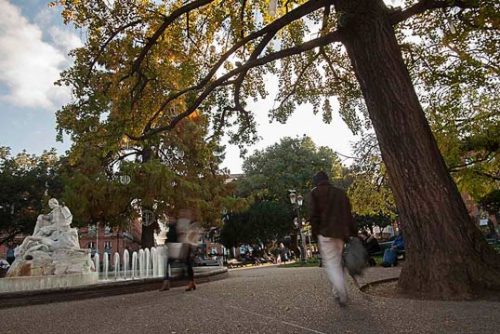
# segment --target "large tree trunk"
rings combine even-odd
[[[467,298],[485,289],[500,289],[500,256],[487,244],[479,230],[471,221],[455,184],[449,174],[426,119],[403,59],[392,27],[387,16],[388,12],[381,0],[335,0],[337,12],[342,12],[341,22],[345,45],[362,90],[379,143],[384,163],[386,164],[391,186],[396,200],[406,244],[407,260],[400,277],[399,286],[403,293],[443,299]]]

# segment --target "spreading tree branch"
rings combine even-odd
[[[500,174],[497,173],[496,175],[491,174],[484,172],[478,171],[474,171],[475,174],[485,177],[490,178],[496,181],[500,181]]]
[[[457,172],[461,170],[470,166],[484,162],[489,162],[496,156],[497,152],[495,151],[496,152],[489,151],[482,157],[475,159],[476,160],[471,160],[459,165],[451,166],[447,169],[450,173]]]
[[[156,43],[157,41],[169,26],[177,19],[181,16],[188,13],[193,10],[200,8],[216,0],[198,0],[187,4],[173,11],[170,15],[165,18],[163,22],[149,39],[147,43],[144,47],[139,55],[134,62],[132,69],[132,73],[138,72],[143,61],[151,49]]]
[[[92,73],[94,67],[109,44],[115,37],[128,28],[132,27],[142,22],[142,20],[134,20],[136,21],[129,22],[129,23],[118,28],[110,34],[110,35],[106,40],[100,47],[92,61],[88,66],[88,72],[86,76],[86,80],[85,80],[87,83]]]
[[[276,107],[274,110],[280,109],[284,104],[286,102],[287,102],[290,97],[295,94],[297,88],[307,70],[314,62],[319,56],[321,53],[321,51],[315,54],[310,60],[310,61],[305,64],[298,75],[293,84],[287,95],[282,99],[281,100],[280,104],[277,109]],[[322,48],[319,49],[322,50]]]
[[[322,48],[321,46],[319,54],[321,54],[332,74],[338,81],[342,82],[350,87],[350,89],[354,90],[355,89],[355,85],[344,78],[340,77],[337,73],[333,64],[330,58],[326,53],[326,52],[323,46]]]
[[[220,56],[219,60],[212,67],[204,78],[197,84],[186,88],[180,91],[170,94],[151,117],[145,126],[145,130],[151,129],[154,120],[165,110],[166,106],[176,99],[184,95],[189,92],[193,92],[201,90],[206,85],[207,85],[226,60],[239,49],[250,42],[268,34],[275,35],[277,31],[278,31],[292,22],[306,15],[330,4],[330,0],[318,0],[314,1],[309,1],[291,11],[260,30],[250,34],[233,45],[230,49]]]
[[[275,52],[254,60],[250,60],[238,67],[230,71],[216,80],[207,85],[203,91],[189,107],[183,112],[173,117],[167,125],[156,128],[153,128],[148,132],[140,136],[126,135],[133,140],[143,140],[158,133],[171,130],[184,118],[188,116],[197,109],[213,90],[222,85],[229,79],[239,74],[252,68],[264,65],[271,62],[305,52],[315,48],[330,44],[334,42],[340,42],[342,39],[342,34],[338,31],[333,31],[322,36],[303,43],[303,44],[288,48]]]
[[[240,98],[241,88],[245,78],[250,68],[240,73],[234,84],[234,96],[235,108],[242,113],[247,113],[244,109],[241,104]],[[249,57],[249,61],[252,61],[258,58],[258,57],[262,52],[278,31],[274,31],[267,34],[263,38]]]
[[[479,6],[476,0],[452,0],[454,1],[446,0],[421,0],[415,4],[403,10],[393,12],[390,16],[391,23],[395,25],[412,17],[423,13],[429,10],[443,8],[459,7],[460,8],[476,8]]]

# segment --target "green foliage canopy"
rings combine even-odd
[[[8,147],[0,147],[0,183],[2,191],[0,193],[0,231],[4,233],[0,243],[13,239],[18,234],[32,234],[38,214],[49,212],[47,201],[52,197],[60,198],[63,188],[61,179],[59,175],[59,166],[60,162],[55,150],[45,151],[39,156],[29,154],[24,151],[13,157]]]
[[[128,146],[122,149],[121,156],[106,154],[100,146],[87,148],[83,155],[77,147],[83,143],[83,138],[77,143],[73,150],[65,173],[66,189],[64,196],[67,203],[74,203],[75,211],[75,218],[83,224],[87,223],[104,222],[113,225],[127,224],[129,220],[139,216],[140,208],[152,210],[158,218],[164,215],[176,217],[178,211],[185,208],[192,209],[196,219],[209,226],[220,224],[220,213],[223,207],[231,208],[237,204],[230,195],[232,186],[225,184],[226,174],[218,168],[222,156],[215,142],[205,142],[205,122],[201,116],[195,119],[183,121],[168,138],[160,141],[157,146],[147,143],[152,146]],[[131,179],[129,184],[120,184],[120,176],[127,176]]]
[[[256,202],[246,211],[238,213],[231,213],[226,216],[224,222],[220,237],[223,244],[227,247],[236,247],[242,244],[256,244],[261,243],[266,244],[282,238],[293,228],[292,212],[290,206],[280,202],[263,200]]]
[[[341,116],[355,133],[370,125],[359,116],[367,114],[358,83],[352,72],[350,61],[343,47],[340,29],[348,18],[336,11],[344,2],[296,0],[280,4],[275,14],[269,11],[269,1],[203,0],[188,2],[174,0],[170,1],[111,2],[93,1],[61,1],[65,21],[86,30],[88,38],[84,47],[74,51],[75,65],[64,73],[60,83],[72,86],[76,100],[58,112],[59,129],[70,132],[74,139],[110,138],[104,146],[110,150],[120,149],[124,134],[133,140],[144,140],[172,130],[185,116],[200,112],[207,116],[215,137],[220,136],[223,124],[234,141],[249,142],[256,140],[254,115],[246,109],[246,100],[266,97],[265,74],[273,74],[279,77],[279,90],[274,106],[269,112],[270,118],[282,122],[302,103],[312,103],[315,112],[321,112],[326,123],[330,121],[333,107],[338,104]],[[498,37],[500,5],[496,1],[476,0],[464,1],[409,0],[401,2],[402,8],[387,6],[386,11],[394,25],[401,50],[442,152],[461,190],[471,193],[477,198],[498,186],[498,111],[499,70]]]
[[[251,243],[276,241],[293,231],[293,218],[295,214],[289,200],[289,190],[293,189],[305,197],[312,187],[311,183],[312,177],[316,171],[322,170],[330,174],[337,182],[341,179],[344,171],[337,156],[334,151],[326,147],[317,147],[309,137],[305,136],[301,138],[284,138],[278,143],[254,153],[245,159],[243,165],[244,175],[236,181],[236,191],[239,196],[255,201],[246,211],[228,216],[221,234],[222,241],[229,247],[236,246],[240,243]]]
[[[393,195],[390,186],[390,181],[387,175],[385,167],[382,161],[380,152],[376,138],[374,134],[368,133],[363,135],[359,141],[355,144],[354,151],[357,158],[354,164],[350,168],[351,175],[353,179],[352,183],[349,188],[348,192],[354,212],[361,217],[374,217],[378,216],[396,218],[396,207]]]
[[[142,1],[53,1],[61,4],[65,21],[85,30],[88,37],[85,46],[74,51],[75,65],[64,73],[60,83],[72,86],[76,100],[58,112],[59,129],[72,131],[73,136],[89,137],[88,129],[95,130],[105,125],[103,135],[119,137],[124,134],[136,139],[150,137],[173,128],[181,119],[199,110],[209,112],[215,131],[219,134],[222,125],[238,127],[229,131],[234,140],[251,142],[256,139],[254,117],[246,108],[246,99],[266,98],[265,74],[273,74],[279,77],[279,90],[275,105],[269,112],[271,118],[283,123],[299,104],[310,102],[316,112],[321,112],[325,122],[329,122],[335,105],[339,106],[341,115],[354,132],[359,131],[364,124],[358,115],[367,114],[358,83],[351,69],[350,61],[342,45],[342,28],[349,18],[337,9],[348,5],[342,1],[317,0],[313,1],[297,0],[280,3],[275,13],[269,12],[269,0],[199,0],[187,2],[179,0],[159,1],[146,0]],[[470,113],[478,101],[483,101],[498,89],[498,46],[499,6],[497,1],[477,0],[455,1],[433,0],[405,0],[401,8],[382,5],[395,28],[406,62],[424,103],[432,112],[452,104],[461,112]],[[367,6],[360,1],[358,6]]]
[[[244,177],[239,180],[237,188],[239,193],[244,196],[252,196],[259,198],[280,201],[289,204],[288,191],[292,189],[305,196],[312,187],[312,177],[315,172],[322,170],[326,172],[333,178],[340,177],[342,173],[341,164],[335,152],[327,147],[317,147],[310,137],[305,136],[301,138],[293,138],[287,137],[282,139],[277,143],[265,149],[256,152],[244,160],[243,167]]]

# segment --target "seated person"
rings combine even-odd
[[[366,231],[362,231],[360,237],[364,246],[368,253],[369,254],[377,253],[381,250],[380,246],[376,238],[372,235],[371,235]]]
[[[402,233],[398,233],[400,234],[395,238],[391,247],[393,249],[397,251],[401,251],[405,249],[404,246],[404,240],[403,235]]]
[[[488,239],[492,239],[497,240],[498,236],[497,235],[493,221],[490,219],[488,219],[487,224],[488,229],[488,233],[486,234],[486,238]]]
[[[401,232],[394,240],[390,248],[386,249],[384,253],[382,266],[386,267],[397,266],[397,262],[398,258],[397,259],[398,252],[403,251],[404,249],[404,242],[403,235]]]
[[[368,232],[364,230],[360,233],[360,238],[369,256],[368,262],[370,266],[375,266],[376,264],[375,260],[369,255],[371,255],[376,253],[380,251],[381,249],[379,244],[377,240],[374,236],[369,234]]]

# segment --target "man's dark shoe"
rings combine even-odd
[[[339,307],[344,308],[347,306],[346,301],[342,301],[339,297],[335,297],[335,300],[339,306]]]

